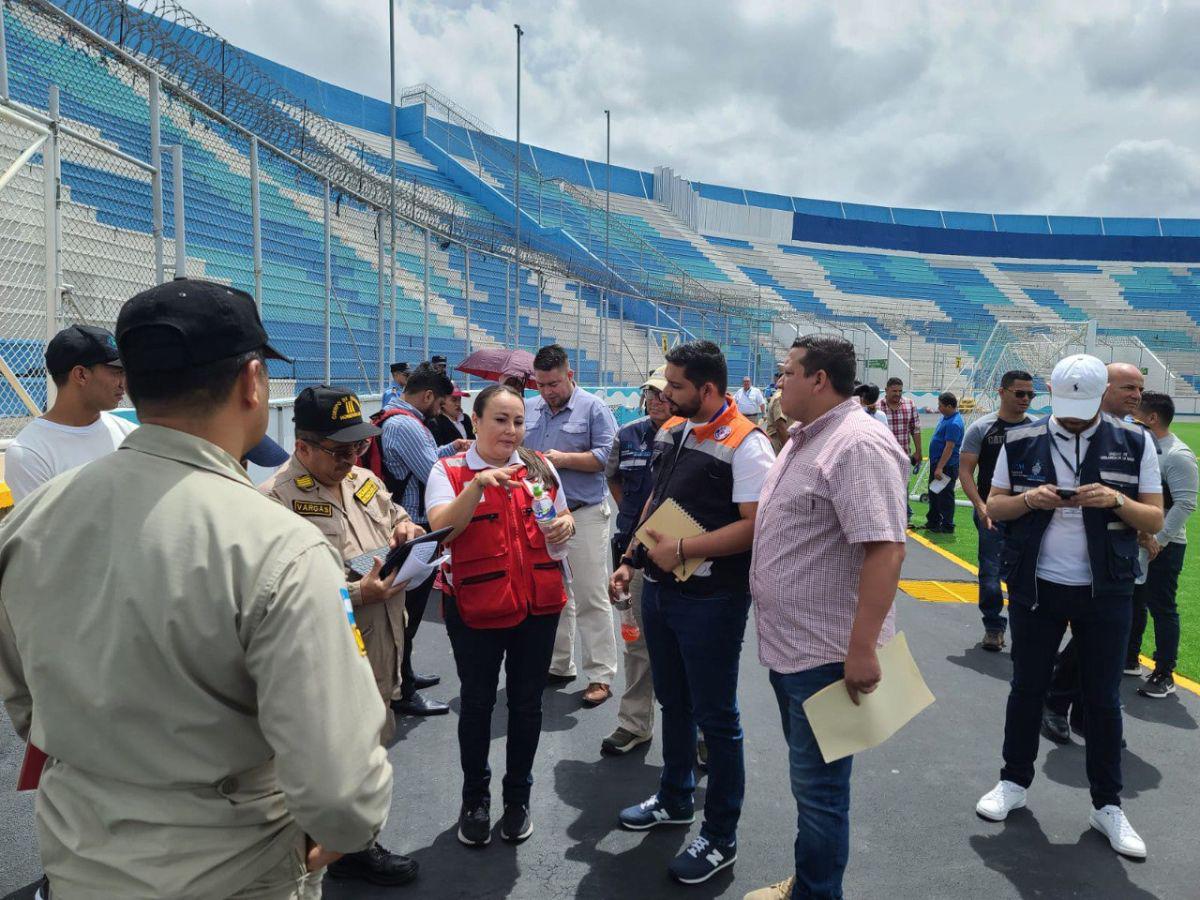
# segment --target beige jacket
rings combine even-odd
[[[142,425],[116,453],[58,477],[30,495],[0,527],[0,693],[19,732],[51,755],[36,801],[41,856],[57,897],[207,898],[231,895],[297,851],[305,833],[328,848],[348,852],[366,848],[379,833],[391,801],[392,770],[378,741],[383,719],[369,668],[357,648],[344,607],[342,567],[318,530],[259,495],[236,460],[208,441],[158,426]]]

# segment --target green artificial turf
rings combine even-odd
[[[1178,673],[1200,681],[1200,512],[1190,517],[1187,525],[1188,547],[1177,593],[1177,602],[1181,619],[1181,639],[1178,664]],[[954,535],[919,532],[922,536],[972,564],[978,561],[976,532],[970,507],[956,507]],[[1200,456],[1200,422],[1175,423],[1172,430]],[[927,505],[913,500],[913,525],[921,525],[925,520]],[[1143,653],[1151,657],[1154,649],[1153,623],[1147,626],[1143,644]],[[923,433],[923,447],[927,448],[932,429],[925,429]],[[958,499],[964,499],[960,485],[956,495]]]

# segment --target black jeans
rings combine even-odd
[[[1091,586],[1065,586],[1038,579],[1038,606],[1031,608],[1024,597],[1009,603],[1009,620],[1013,673],[1007,706],[1001,778],[1027,788],[1033,781],[1043,709],[1059,645],[1069,622],[1078,651],[1079,677],[1088,730],[1085,753],[1087,774],[1094,808],[1120,804],[1122,723],[1119,691],[1132,611],[1130,596],[1092,596]]]
[[[1157,670],[1173,672],[1176,664],[1180,635],[1180,621],[1176,603],[1179,576],[1183,566],[1186,544],[1169,542],[1161,550],[1158,556],[1149,564],[1146,582],[1135,587],[1133,598],[1133,614],[1128,653],[1130,659],[1136,658],[1140,650],[1147,621],[1147,610],[1153,619],[1155,636],[1155,666]]]
[[[955,490],[957,483],[958,465],[947,464],[943,470],[943,474],[949,477],[950,481],[939,493],[929,492],[929,505],[926,523],[928,528],[954,528],[955,496]],[[930,475],[932,481],[932,469]]]
[[[491,771],[488,762],[491,734],[490,728],[502,660],[505,668],[508,715],[506,750],[506,771],[503,781],[503,803],[529,803],[532,781],[532,768],[542,726],[542,699],[560,615],[531,615],[514,627],[495,629],[472,628],[463,623],[452,596],[444,600],[445,620],[460,681],[460,711],[458,735],[464,781],[462,794],[464,803],[471,804],[490,797]]]
[[[405,602],[407,620],[404,631],[404,643],[401,670],[401,691],[402,699],[410,699],[417,691],[412,660],[412,652],[415,635],[423,619],[428,600],[436,577],[436,572],[431,574],[424,582],[406,593]]]

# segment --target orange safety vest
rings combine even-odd
[[[468,627],[484,629],[513,627],[530,615],[556,615],[566,606],[567,598],[561,562],[550,558],[544,535],[533,514],[533,498],[523,487],[506,490],[500,486],[485,489],[468,527],[449,544],[451,559],[449,568],[459,614]],[[469,468],[465,452],[440,461],[457,496],[478,473]],[[527,474],[526,467],[520,467],[513,477],[522,482]],[[550,488],[551,499],[557,495],[558,488]]]

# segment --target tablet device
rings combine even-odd
[[[433,542],[439,544],[454,528],[446,527],[418,537],[391,550],[388,554],[380,573],[380,578],[385,579],[398,570],[404,563],[414,547],[421,544]]]

